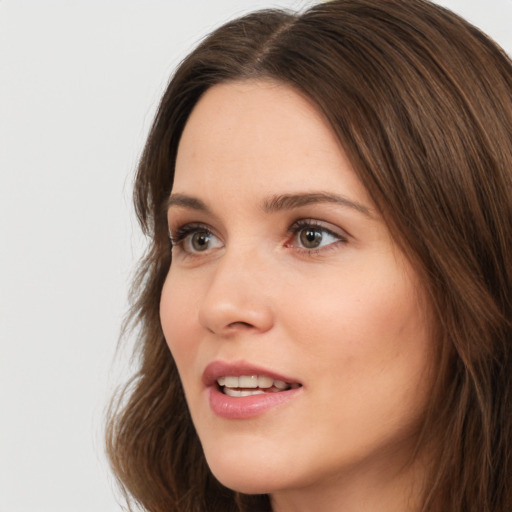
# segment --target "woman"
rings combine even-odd
[[[511,460],[512,176],[512,64],[489,38],[453,14],[424,0],[334,0],[297,15],[276,11],[260,12],[232,22],[214,32],[181,64],[165,93],[142,158],[136,180],[135,202],[141,225],[152,241],[136,282],[133,318],[140,326],[140,371],[111,414],[107,445],[114,470],[129,497],[149,511],[378,511],[501,512],[512,509]]]

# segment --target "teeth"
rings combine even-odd
[[[289,387],[287,383],[283,381],[279,380],[274,380],[274,386],[281,390],[283,390]]]
[[[238,388],[239,386],[239,377],[227,376],[226,375],[224,386],[234,388]]]
[[[271,377],[265,376],[259,376],[258,379],[258,387],[261,388],[269,388],[273,386],[274,381]]]
[[[258,386],[258,378],[257,374],[252,376],[240,376],[238,379],[238,386],[236,387],[243,388],[257,388]]]
[[[223,376],[217,379],[218,385],[224,388],[224,392],[230,396],[249,396],[253,394],[260,394],[264,392],[260,389],[268,389],[274,387],[278,390],[284,390],[289,389],[292,387],[297,387],[297,385],[291,385],[281,380],[271,378],[271,377],[263,375],[248,375],[246,376]],[[241,387],[244,391],[239,391]]]

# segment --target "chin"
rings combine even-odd
[[[258,455],[243,454],[234,445],[232,450],[223,451],[220,453],[216,449],[214,453],[206,453],[206,459],[209,467],[213,474],[219,482],[229,489],[246,494],[268,494],[286,485],[286,472],[282,466],[278,462],[267,457],[263,454]]]
[[[212,473],[221,484],[230,489],[245,494],[267,494],[273,492],[276,487],[276,482],[266,474],[262,474],[251,469],[247,470],[238,466],[229,468],[219,468],[216,466],[210,466]]]
[[[217,475],[215,472],[214,475],[221,484],[234,491],[249,495],[264,494],[269,494],[275,491],[268,482],[259,482],[243,476],[239,474],[225,475]]]

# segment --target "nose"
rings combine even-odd
[[[230,255],[226,252],[217,263],[210,277],[206,292],[200,304],[199,313],[199,321],[203,328],[222,337],[229,337],[241,332],[263,333],[271,329],[274,323],[274,313],[268,287],[268,266],[254,254],[245,254]]]

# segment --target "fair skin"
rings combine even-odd
[[[429,395],[432,346],[428,333],[422,286],[407,259],[402,254],[323,116],[310,101],[290,87],[267,81],[246,81],[217,85],[207,91],[193,110],[180,141],[168,216],[173,245],[173,259],[161,296],[161,320],[164,334],[177,364],[191,415],[212,472],[225,486],[247,493],[270,493],[274,511],[412,512],[416,510],[422,474],[420,459],[410,460],[415,438]],[[252,370],[265,378],[282,377],[288,390],[263,388],[249,398],[225,395],[229,391],[214,380],[222,373],[246,375]],[[232,385],[233,393],[256,391],[241,382]]]

